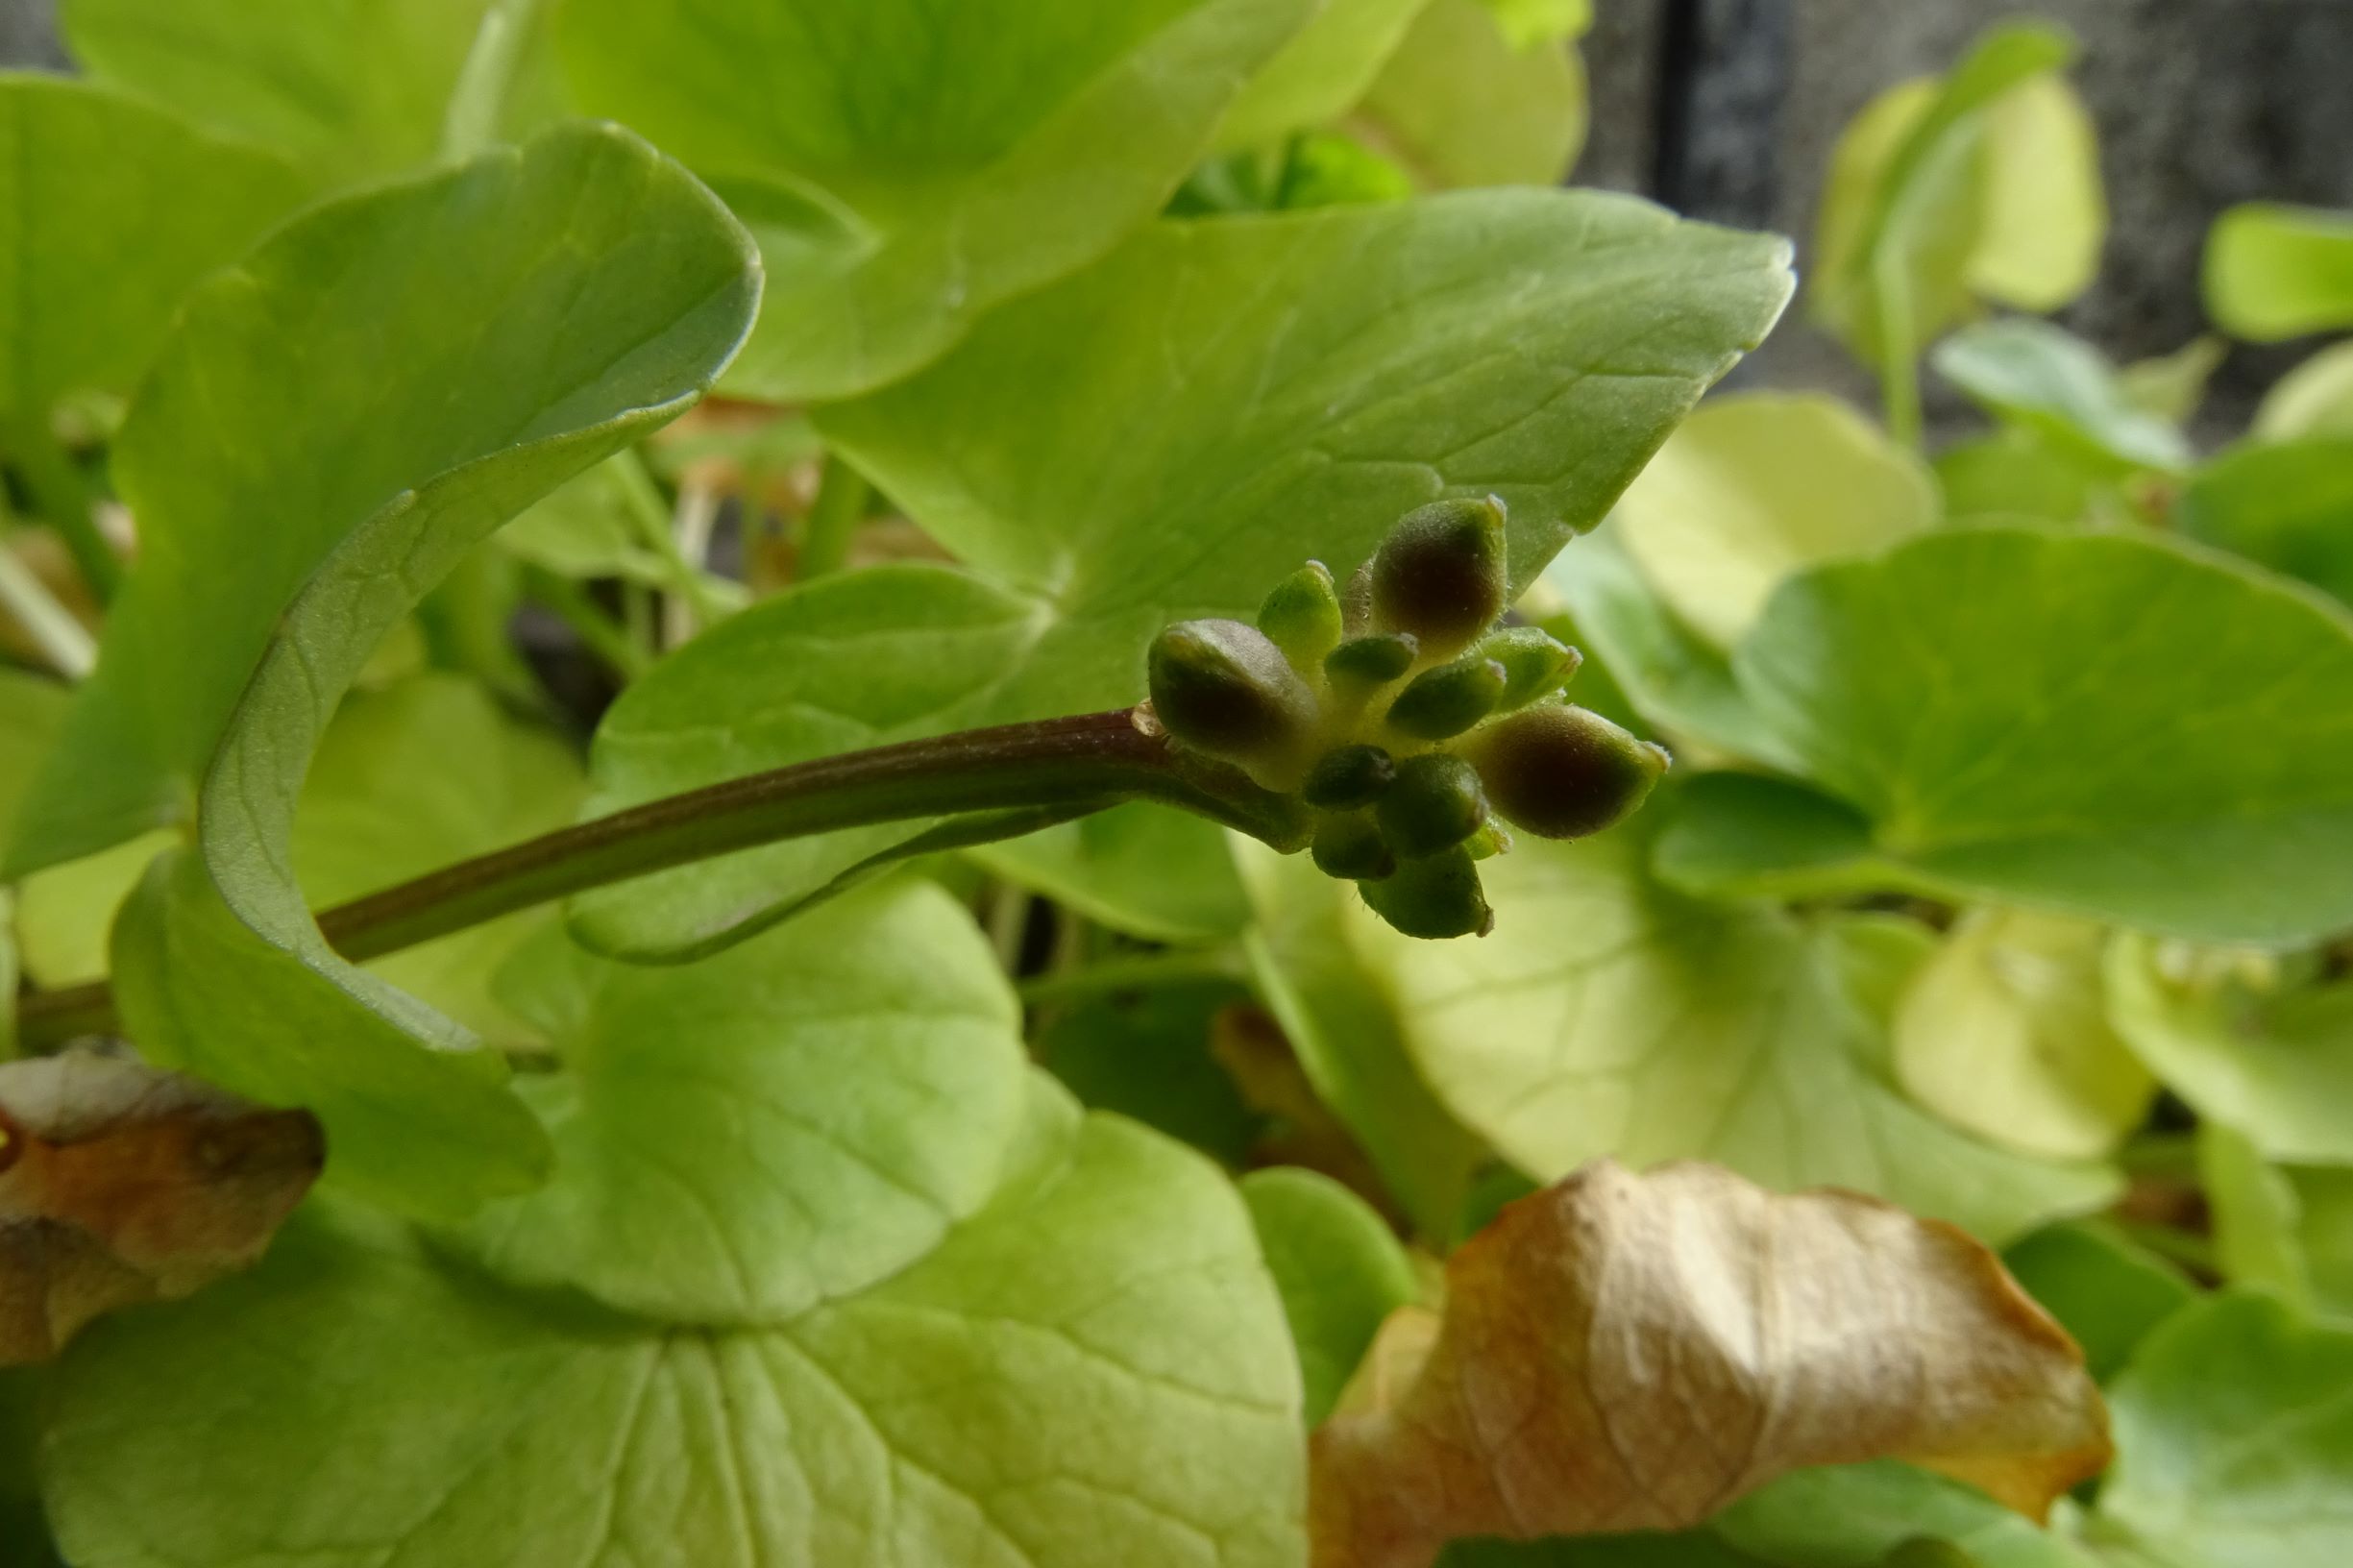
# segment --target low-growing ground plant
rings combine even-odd
[[[2093,285],[2105,208],[2065,34],[2021,20],[1868,105],[1838,145],[1791,331],[1828,331],[1880,379],[1880,417],[1811,392],[1709,392],[1792,302],[1791,245],[1561,184],[1582,141],[1581,0],[64,0],[75,76],[0,75],[0,1565],[87,1568],[754,1568],[759,1565],[2325,1568],[2353,1546],[2353,344],[2319,348],[2218,451],[2188,434],[2224,337],[2121,368],[2042,317]],[[2353,329],[2353,216],[2252,205],[2216,226],[2203,284],[2218,333],[2263,342]],[[1983,417],[1932,422],[1931,377]]]

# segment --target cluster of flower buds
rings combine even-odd
[[[1274,588],[1252,624],[1205,619],[1169,625],[1151,646],[1148,673],[1152,713],[1174,741],[1241,767],[1263,788],[1301,796],[1316,816],[1311,854],[1326,873],[1357,882],[1370,907],[1404,934],[1431,939],[1485,933],[1493,924],[1475,863],[1509,847],[1509,827],[1553,840],[1581,837],[1613,825],[1638,808],[1669,763],[1666,751],[1559,698],[1580,655],[1534,627],[1496,627],[1508,602],[1504,503],[1494,499],[1434,502],[1406,515],[1341,593],[1324,565],[1311,561]]]

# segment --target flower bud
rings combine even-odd
[[[1277,585],[1262,601],[1256,620],[1259,627],[1301,675],[1310,675],[1342,638],[1340,607],[1331,573],[1322,563],[1311,561]]]
[[[1374,690],[1402,676],[1414,663],[1418,651],[1416,640],[1409,635],[1386,634],[1354,638],[1338,645],[1324,660],[1324,671],[1337,697],[1359,701]]]
[[[1470,763],[1447,753],[1429,753],[1403,761],[1375,811],[1384,837],[1399,855],[1408,859],[1434,854],[1458,845],[1479,829],[1488,810],[1479,775]]]
[[[1513,626],[1495,632],[1477,646],[1477,655],[1503,663],[1508,675],[1497,711],[1509,712],[1559,691],[1576,673],[1581,662],[1581,654],[1535,626]]]
[[[1468,851],[1459,846],[1440,854],[1401,862],[1393,875],[1382,881],[1359,884],[1367,904],[1398,932],[1410,937],[1436,940],[1474,934],[1484,936],[1493,926],[1493,914],[1485,901],[1477,870]]]
[[[1394,777],[1394,763],[1388,751],[1371,745],[1347,745],[1327,751],[1310,771],[1301,791],[1309,805],[1335,810],[1353,809],[1372,804]]]
[[[1441,741],[1468,729],[1494,710],[1507,685],[1507,667],[1497,661],[1471,656],[1422,672],[1398,696],[1387,712],[1386,722],[1399,732],[1421,740]]]
[[[1474,733],[1461,749],[1475,765],[1494,809],[1511,824],[1543,838],[1572,839],[1599,832],[1626,819],[1639,807],[1671,762],[1668,753],[1590,710],[1569,705],[1542,704],[1508,716]]]
[[[1275,646],[1256,628],[1231,620],[1197,620],[1169,625],[1152,644],[1147,663],[1153,713],[1172,737],[1195,748],[1252,769],[1284,769],[1316,722],[1314,697]]]
[[[1371,882],[1388,878],[1397,869],[1397,860],[1368,816],[1359,813],[1327,817],[1316,828],[1311,846],[1311,857],[1319,870],[1336,878]]]
[[[1419,639],[1424,654],[1445,657],[1457,653],[1489,630],[1506,607],[1508,586],[1504,503],[1491,496],[1485,500],[1439,502],[1407,514],[1388,534],[1371,563],[1372,625],[1381,629],[1409,632]]]

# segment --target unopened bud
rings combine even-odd
[[[1447,753],[1429,753],[1403,761],[1376,809],[1381,832],[1401,858],[1427,856],[1460,845],[1480,828],[1488,808],[1478,772],[1468,762]]]
[[[1341,612],[1332,575],[1321,562],[1311,561],[1277,585],[1262,601],[1256,620],[1259,627],[1301,675],[1310,675],[1342,638]]]
[[[1231,620],[1201,620],[1173,624],[1153,642],[1148,658],[1149,685],[1154,715],[1173,737],[1200,750],[1255,770],[1286,767],[1315,723],[1316,706],[1312,694],[1276,647],[1255,627]]]
[[[1311,846],[1311,857],[1319,870],[1336,878],[1371,882],[1388,878],[1397,869],[1396,858],[1368,816],[1360,814],[1328,816],[1316,828]]]
[[[1497,631],[1483,641],[1475,651],[1480,656],[1501,662],[1507,673],[1505,690],[1497,705],[1499,711],[1511,711],[1559,691],[1575,674],[1582,660],[1581,653],[1534,626],[1515,626]]]
[[[1402,734],[1428,741],[1443,740],[1467,730],[1494,710],[1507,685],[1507,668],[1498,661],[1471,656],[1425,671],[1400,693],[1387,712],[1386,722]]]
[[[1600,832],[1630,817],[1642,803],[1671,762],[1665,749],[1640,740],[1602,716],[1572,705],[1543,704],[1507,716],[1476,732],[1461,748],[1475,765],[1495,811],[1515,826],[1543,838],[1573,839]]]
[[[1379,747],[1360,744],[1338,747],[1325,753],[1310,771],[1301,791],[1309,805],[1345,811],[1372,804],[1394,777],[1394,763],[1389,753]]]
[[[1401,862],[1393,875],[1382,881],[1359,884],[1367,904],[1398,932],[1410,937],[1436,940],[1474,934],[1484,936],[1493,927],[1493,915],[1484,897],[1476,867],[1467,849],[1459,846],[1439,854]]]
[[[1378,688],[1401,677],[1414,663],[1418,650],[1416,640],[1409,635],[1385,634],[1353,638],[1338,645],[1324,660],[1324,671],[1336,695],[1348,699],[1360,699]]]
[[[1407,514],[1388,534],[1371,562],[1371,623],[1380,629],[1409,632],[1419,639],[1425,654],[1445,657],[1459,651],[1488,631],[1506,607],[1508,586],[1504,503],[1491,496],[1483,500],[1439,502]]]

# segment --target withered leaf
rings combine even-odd
[[[1715,1165],[1677,1163],[1638,1176],[1605,1160],[1507,1208],[1448,1261],[1444,1316],[1409,1307],[1391,1316],[1336,1414],[1312,1439],[1312,1530],[1318,1568],[1422,1568],[1452,1537],[1559,1535],[1688,1528],[1774,1477],[1802,1466],[1895,1458],[1946,1473],[2038,1519],[2059,1494],[2107,1462],[2107,1415],[2075,1344],[2007,1275],[1994,1255],[1960,1230],[1844,1190],[1775,1195]]]
[[[91,1318],[126,1306],[179,1297],[256,1261],[324,1166],[324,1139],[317,1120],[306,1111],[268,1109],[181,1074],[152,1068],[128,1056],[84,1048],[59,1056],[0,1064],[0,1366],[48,1360]]]

